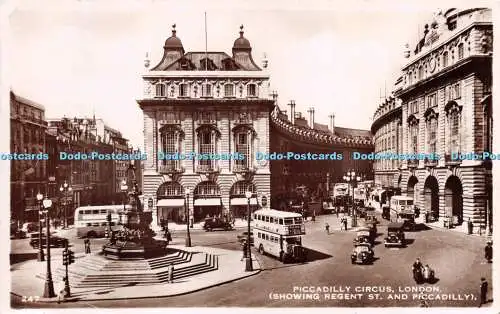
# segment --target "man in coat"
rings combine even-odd
[[[488,283],[484,277],[481,278],[480,291],[480,302],[479,307],[480,307],[484,304],[486,304],[487,300]]]
[[[485,259],[489,262],[487,263],[491,263],[493,255],[492,241],[488,241],[486,246],[485,247]]]

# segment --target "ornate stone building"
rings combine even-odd
[[[492,229],[491,219],[492,217],[491,162],[487,160],[452,160],[452,155],[458,153],[480,153],[491,150],[492,134],[491,80],[492,76],[492,12],[488,9],[468,9],[464,10],[450,9],[435,16],[425,28],[423,36],[412,53],[408,49],[405,53],[408,60],[402,70],[402,80],[394,95],[401,100],[401,109],[387,109],[392,105],[386,104],[377,111],[373,129],[378,130],[385,128],[392,129],[401,119],[402,153],[438,153],[440,160],[405,161],[398,163],[400,176],[392,183],[399,184],[403,193],[414,197],[417,205],[441,222],[451,219],[454,226],[466,230],[466,223],[470,218],[477,232],[478,227]],[[386,144],[383,133],[377,130],[375,150],[382,151],[395,146]],[[397,167],[391,166],[390,170],[394,172]]]
[[[354,171],[367,180],[373,180],[373,162],[369,160],[356,160],[352,158],[352,152],[369,153],[373,152],[372,136],[369,130],[352,129],[336,126],[334,114],[329,115],[329,125],[322,124],[315,122],[315,108],[309,108],[307,118],[295,110],[296,103],[292,100],[289,104],[289,116],[277,105],[271,115],[271,152],[293,152],[299,154],[336,154],[338,159],[329,160],[271,160],[272,207],[285,209],[289,207],[287,203],[294,195],[297,187],[306,187],[310,197],[315,197],[319,200],[327,196],[334,183],[341,182],[347,171]],[[278,95],[274,94],[275,101]]]
[[[144,61],[147,71],[143,76],[144,92],[138,103],[144,114],[144,128],[145,152],[148,157],[144,164],[143,183],[144,195],[152,205],[154,219],[158,222],[163,218],[181,222],[187,219],[183,205],[188,201],[189,218],[197,222],[209,215],[223,215],[231,213],[237,216],[245,215],[247,202],[243,195],[249,190],[253,192],[251,204],[256,205],[262,196],[270,197],[270,171],[268,163],[257,163],[254,157],[256,152],[269,152],[269,114],[273,107],[273,100],[268,98],[268,85],[269,75],[255,63],[252,57],[250,43],[243,35],[243,26],[239,37],[234,42],[231,56],[223,52],[186,52],[173,26],[172,36],[165,41],[163,59],[155,66],[149,69],[149,60]],[[169,156],[182,155],[186,159],[176,160],[167,160],[158,153]],[[199,159],[195,154],[204,154],[209,159]],[[237,155],[244,158],[232,158]]]

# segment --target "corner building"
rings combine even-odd
[[[143,193],[148,200],[147,205],[153,212],[154,221],[158,223],[162,219],[184,223],[188,218],[198,222],[208,216],[228,215],[241,216],[246,213],[247,207],[246,191],[252,191],[251,205],[255,208],[263,196],[270,200],[270,172],[269,163],[256,163],[255,152],[269,153],[269,119],[274,100],[268,98],[269,75],[253,61],[250,42],[244,37],[243,26],[239,36],[234,42],[231,56],[223,52],[185,52],[181,41],[173,28],[171,37],[165,41],[163,59],[155,66],[149,69],[149,60],[145,60],[146,72],[142,77],[144,85],[143,98],[137,101],[144,114],[144,128],[145,152],[149,158],[144,162]],[[158,152],[166,154],[242,154],[243,160],[226,159],[216,160],[158,160]],[[189,218],[185,212],[185,201],[189,209]]]
[[[402,70],[402,79],[394,95],[401,100],[402,149],[404,153],[436,153],[442,158],[438,160],[403,161],[399,170],[400,176],[395,182],[399,182],[403,194],[413,196],[416,204],[442,225],[449,220],[453,227],[466,231],[468,219],[472,221],[475,230],[492,231],[492,214],[491,161],[475,160],[452,160],[451,155],[458,153],[480,153],[491,150],[492,138],[492,121],[491,92],[493,32],[492,27],[492,13],[490,9],[469,9],[463,10],[451,9],[436,15],[425,27],[423,36],[412,52],[405,51],[408,61]],[[387,116],[393,111],[387,110],[374,123],[380,123],[381,119],[390,120]]]

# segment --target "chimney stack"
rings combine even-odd
[[[289,104],[290,108],[290,121],[293,126],[295,123],[295,101],[293,100],[291,100]]]
[[[333,135],[335,132],[335,116],[336,115],[332,114],[328,116],[330,120],[329,127],[330,133],[331,131]]]
[[[312,108],[309,108],[307,112],[309,113],[309,119],[308,124],[309,122],[309,127],[312,129],[314,129],[314,119],[315,109],[311,107]]]

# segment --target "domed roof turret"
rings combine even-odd
[[[240,28],[240,37],[235,40],[233,45],[233,49],[251,49],[250,42],[244,37],[243,36],[244,32],[243,29],[243,25],[241,25]]]
[[[176,29],[175,31],[176,24],[172,25],[172,36],[168,38],[165,42],[164,48],[166,49],[171,48],[182,48],[183,50],[183,46],[181,41],[176,35]]]

